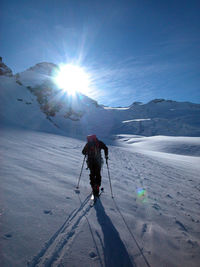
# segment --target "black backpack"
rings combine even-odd
[[[98,140],[96,137],[96,135],[91,135],[87,137],[88,143],[87,142],[88,150],[87,148],[88,154],[88,158],[91,158],[96,159],[100,157],[99,141]]]

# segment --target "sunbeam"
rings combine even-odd
[[[54,81],[59,88],[65,91],[70,95],[74,95],[77,93],[81,93],[87,95],[88,95],[90,86],[90,77],[88,73],[81,67],[77,65],[69,64],[65,64],[67,65],[60,65],[59,69],[54,78]]]

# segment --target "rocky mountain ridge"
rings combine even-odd
[[[0,76],[3,75],[10,77],[13,75],[12,71],[7,65],[3,63],[2,58],[1,56],[0,58]]]

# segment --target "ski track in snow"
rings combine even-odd
[[[4,192],[4,204],[0,208],[0,217],[7,223],[1,231],[1,242],[5,259],[2,266],[24,266],[29,257],[29,266],[81,266],[113,266],[186,266],[197,267],[200,259],[200,226],[199,199],[200,183],[198,173],[195,169],[184,169],[178,165],[171,166],[168,161],[164,162],[137,151],[131,150],[124,147],[109,146],[109,165],[114,196],[114,200],[110,197],[108,174],[105,164],[102,173],[102,186],[106,189],[100,200],[91,208],[90,203],[88,172],[84,168],[80,183],[81,194],[75,194],[74,189],[78,178],[82,160],[81,152],[84,142],[75,139],[48,134],[32,132],[7,130],[1,136],[1,143],[2,167],[1,171],[2,183],[1,187]],[[175,265],[178,259],[179,265]],[[144,193],[139,195],[139,191]]]
[[[52,265],[58,258],[62,252],[62,250],[67,249],[66,246],[69,246],[70,241],[72,241],[78,227],[81,222],[82,218],[86,216],[86,214],[90,212],[91,206],[87,203],[89,203],[91,194],[89,194],[83,202],[80,207],[71,213],[70,215],[61,227],[50,239],[46,244],[44,248],[38,253],[28,265],[32,267],[37,266],[52,266]],[[56,263],[55,266],[59,266]]]

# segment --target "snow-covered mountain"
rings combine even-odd
[[[60,131],[64,134],[86,135],[94,132],[105,137],[114,134],[132,134],[148,136],[156,135],[189,136],[200,136],[200,104],[195,104],[188,102],[178,102],[170,100],[156,99],[146,104],[136,102],[126,108],[113,108],[101,106],[95,101],[84,95],[80,94],[73,98],[64,93],[60,90],[56,86],[52,79],[54,73],[58,67],[55,64],[43,62],[36,65],[21,73],[12,76],[8,68],[5,64],[1,63],[0,83],[1,91],[1,120],[12,123],[18,123],[22,126],[29,129],[36,129],[40,130],[40,127],[47,129],[54,127],[54,132]],[[38,115],[41,119],[41,123],[38,126]]]
[[[198,125],[199,105],[162,100],[154,100],[146,104],[136,103],[126,108],[112,108],[100,106],[94,101],[85,96],[80,95],[75,101],[60,93],[51,81],[51,75],[56,65],[43,63],[13,77],[5,64],[1,64],[0,89],[0,162],[0,267],[42,266],[85,267],[142,267],[147,266],[162,267],[198,267],[200,260],[200,199],[199,195],[200,189],[200,137],[190,137],[182,135],[198,135]],[[104,163],[101,172],[104,191],[95,205],[91,208],[90,203],[91,188],[89,182],[89,172],[84,164],[80,182],[80,191],[75,191],[83,161],[82,149],[85,144],[81,136],[93,131],[99,135],[107,137],[115,133],[109,146],[109,170]],[[179,136],[147,136],[152,133],[157,135],[160,131]],[[111,195],[110,184],[112,185],[113,199]],[[144,135],[134,135],[140,133]]]
[[[159,99],[155,99],[146,104],[135,104],[131,105],[129,109],[125,111],[127,119],[123,121],[121,125],[115,129],[117,132],[124,133],[143,135],[148,136],[156,135],[187,136],[200,136],[200,104],[195,104],[188,102],[178,102],[170,100]]]

